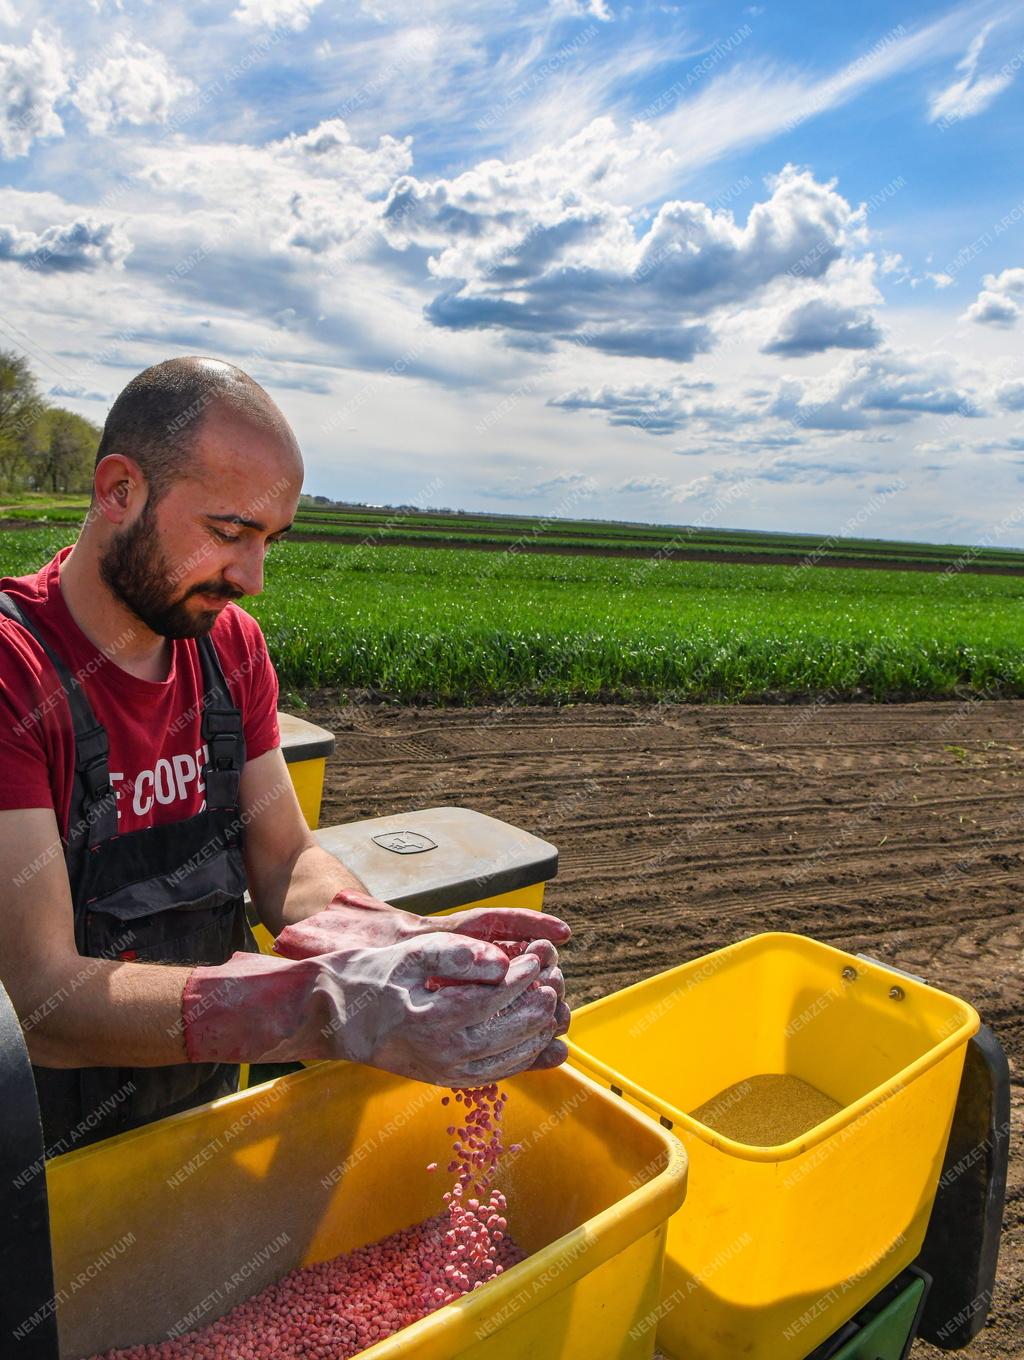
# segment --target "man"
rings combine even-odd
[[[33,1064],[49,1155],[197,1104],[236,1087],[238,1062],[349,1058],[429,1082],[467,1087],[564,1060],[568,1014],[554,945],[570,933],[558,919],[525,911],[472,911],[427,921],[373,900],[356,877],[317,845],[302,818],[278,744],[276,679],[259,625],[232,601],[262,591],[264,555],[291,527],[303,478],[302,458],[286,420],[264,390],[238,368],[193,356],[155,365],[132,380],[110,410],[97,455],[92,504],[79,538],[34,575],[0,581],[0,975],[19,1014]],[[255,953],[242,902],[247,885],[256,913],[276,938],[277,958]],[[494,940],[530,942],[506,953]]]

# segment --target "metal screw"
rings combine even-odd
[[[905,993],[903,988],[898,985],[893,985],[889,990],[889,998],[895,1001],[902,1001],[905,997]]]
[[[848,965],[843,968],[842,973],[842,977],[845,981],[850,982],[855,981],[858,975],[856,968]]]

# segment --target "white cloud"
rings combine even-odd
[[[27,154],[35,138],[62,136],[64,128],[55,106],[68,90],[70,57],[63,47],[58,32],[45,27],[35,29],[29,44],[22,46],[0,45],[0,157],[13,158]]]
[[[22,230],[12,224],[0,224],[0,260],[17,262],[39,272],[59,272],[94,268],[104,263],[120,267],[133,246],[122,229],[114,222],[101,222],[91,217],[83,217],[63,226],[52,225],[39,232]]]
[[[1024,411],[1024,381],[1006,381],[999,385],[995,393],[996,399],[1003,408],[1012,411]]]
[[[368,205],[372,196],[383,196],[399,174],[411,165],[411,137],[400,140],[384,134],[373,148],[365,149],[352,140],[342,119],[331,119],[302,134],[295,134],[258,146],[221,142],[200,142],[153,145],[141,153],[140,175],[155,188],[199,198],[213,207],[234,206],[276,216],[285,223],[298,217],[294,197],[322,191],[332,196],[336,205],[356,203]]]
[[[668,492],[672,485],[668,479],[658,475],[631,477],[619,483],[614,490],[620,493],[651,495],[663,495]]]
[[[610,22],[614,17],[605,0],[551,0],[551,8],[554,13],[564,15],[596,18],[604,22]]]
[[[147,147],[139,155],[139,179],[163,195],[193,199],[189,218],[198,226],[202,219],[193,201],[201,202],[206,234],[222,241],[228,234],[274,263],[276,269],[295,266],[294,255],[323,257],[320,266],[326,270],[350,269],[357,258],[381,245],[380,218],[385,192],[411,164],[411,140],[382,135],[375,146],[364,148],[353,141],[343,120],[336,118],[260,146],[211,142],[178,143]]]
[[[793,357],[805,357],[831,348],[868,349],[878,346],[882,340],[882,333],[873,317],[863,310],[845,306],[826,298],[814,298],[796,308],[784,318],[776,336],[762,347],[762,352]]]
[[[1020,308],[1010,299],[996,292],[983,290],[969,307],[964,315],[966,319],[979,323],[1009,328],[1014,326],[1020,314]]]
[[[976,300],[967,308],[962,318],[978,323],[1005,328],[1012,328],[1024,311],[1024,267],[1004,269],[999,275],[986,275],[983,279],[983,286]]]
[[[957,63],[956,70],[963,73],[960,79],[954,81],[943,90],[932,96],[929,102],[929,121],[953,122],[978,115],[986,109],[998,95],[1012,83],[1015,73],[1013,69],[1002,68],[994,74],[978,77],[977,68],[986,39],[994,24],[989,21],[972,40],[963,58]]]
[[[693,428],[703,433],[712,430],[729,430],[737,424],[759,419],[759,415],[742,410],[737,404],[711,398],[706,394],[714,389],[714,384],[708,381],[689,383],[681,381],[663,386],[647,383],[626,386],[604,385],[595,388],[585,387],[569,391],[549,400],[549,406],[568,411],[604,411],[609,426],[633,428],[652,435],[669,435],[685,428]]]
[[[678,171],[705,165],[739,149],[765,141],[809,119],[842,106],[890,76],[912,69],[954,48],[972,9],[964,4],[914,32],[903,24],[897,24],[862,53],[834,73],[817,78],[780,70],[777,65],[764,61],[741,62],[701,85],[696,96],[679,103],[656,123],[666,143],[676,149]]]
[[[12,0],[0,0],[0,22],[13,27],[19,22],[13,6]]]
[[[110,395],[104,392],[89,390],[80,384],[55,384],[48,389],[48,395],[60,398],[69,398],[86,401],[95,401],[106,402],[110,400]]]
[[[492,329],[574,339],[603,353],[687,360],[709,348],[713,337],[703,321],[721,308],[747,305],[772,283],[783,279],[796,291],[823,277],[863,235],[863,214],[836,192],[835,180],[820,184],[809,171],[789,165],[767,180],[771,195],[751,208],[745,224],[737,224],[731,211],[692,201],[663,202],[647,230],[637,234],[629,207],[608,201],[607,193],[638,159],[650,154],[649,129],[637,124],[628,135],[617,135],[610,119],[600,119],[576,136],[518,162],[486,161],[452,180],[422,181],[407,175],[396,182],[383,213],[389,238],[398,249],[413,245],[434,251],[427,264],[442,287],[425,312],[433,324],[452,330]]]
[[[246,24],[253,26],[279,27],[298,32],[306,28],[313,12],[319,7],[321,0],[241,0],[239,7],[233,11],[233,16]]]
[[[882,273],[893,278],[893,282],[903,282],[910,278],[912,272],[899,252],[882,251],[880,267]]]
[[[191,81],[174,73],[164,56],[140,42],[133,42],[120,34],[115,37],[110,55],[101,63],[93,67],[76,86],[73,101],[83,116],[91,133],[105,133],[117,123],[144,124],[167,122],[174,101],[191,93],[195,87]]]
[[[610,426],[632,428],[658,437],[686,429],[706,443],[738,452],[786,448],[802,442],[801,435],[812,431],[851,432],[905,424],[929,415],[959,418],[983,414],[976,397],[950,358],[885,349],[844,360],[827,372],[809,380],[784,379],[778,384],[773,401],[765,409],[758,401],[744,401],[740,395],[715,391],[714,383],[607,385],[574,389],[551,399],[548,404],[562,410],[603,412]],[[780,435],[778,421],[785,422]]]
[[[957,371],[954,361],[948,357],[882,349],[871,355],[851,358],[827,373],[807,382],[783,379],[770,413],[800,428],[841,431],[907,423],[925,414],[971,418],[983,414],[975,394]]]

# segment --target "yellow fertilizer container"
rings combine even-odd
[[[46,1167],[62,1360],[76,1360],[114,1346],[154,1342],[204,1326],[294,1267],[324,1261],[440,1213],[448,1176],[426,1173],[426,1163],[450,1157],[449,1111],[440,1105],[440,1089],[355,1064],[325,1063],[50,1161]],[[506,1360],[639,1360],[652,1354],[667,1221],[684,1201],[687,1156],[676,1138],[569,1067],[510,1079],[504,1123],[506,1147],[521,1143],[519,1153],[506,1152],[496,1184],[507,1194],[509,1231],[529,1257],[494,1281],[362,1352],[367,1360]]]
[[[304,719],[279,711],[277,715],[281,740],[281,747],[300,806],[308,826],[313,829],[318,825],[327,758],[332,754],[335,746],[335,738],[331,732]]]
[[[798,934],[767,933],[744,940],[583,1007],[575,1013],[569,1037],[572,1063],[652,1114],[684,1141],[691,1167],[686,1212],[671,1221],[658,1328],[658,1347],[672,1360],[791,1360],[805,1357],[915,1258],[923,1241],[947,1143],[968,1039],[979,1029],[979,1017],[970,1005],[917,981]],[[695,1118],[692,1112],[713,1101],[715,1124],[723,1123],[729,1102],[766,1073],[798,1078],[838,1104],[838,1111],[786,1142],[762,1146],[750,1132],[741,1143]]]

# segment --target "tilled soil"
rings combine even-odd
[[[893,963],[971,1001],[997,1033],[1010,1059],[1013,1081],[1011,1164],[999,1278],[988,1325],[965,1354],[980,1360],[1024,1357],[1021,1139],[1024,955],[1024,701],[884,705],[571,707],[439,710],[352,706],[335,693],[316,691],[304,716],[336,732],[338,746],[328,765],[321,825],[451,803],[469,806],[532,831],[560,847],[560,870],[545,896],[548,908],[570,920],[576,937],[563,956],[570,1002],[575,1006],[757,931],[795,930]],[[918,1342],[914,1360],[943,1354]]]

